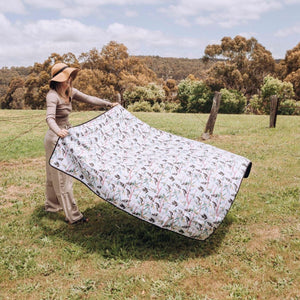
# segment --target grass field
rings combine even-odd
[[[48,214],[43,211],[45,178],[43,138],[47,128],[44,119],[45,111],[16,111],[0,110],[0,299],[197,299],[300,299],[300,117],[278,116],[276,129],[268,129],[269,116],[235,115],[219,115],[215,128],[215,136],[206,142],[249,158],[254,164],[249,178],[244,180],[238,195],[230,211],[221,225],[211,237],[204,241],[195,241],[148,224],[124,213],[97,197],[80,182],[75,181],[74,190],[79,208],[91,219],[88,224],[70,226],[65,223],[63,214]],[[198,114],[172,114],[134,113],[137,117],[154,127],[193,139],[199,139],[205,126],[208,115]],[[71,124],[76,125],[95,117],[99,112],[74,112],[71,116]]]

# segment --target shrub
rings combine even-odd
[[[273,95],[277,96],[280,103],[292,98],[295,94],[294,95],[293,85],[289,82],[283,82],[280,80],[271,76],[266,76],[264,79],[264,83],[261,88],[262,100],[262,107],[265,113],[269,114],[270,112],[270,97]]]
[[[177,111],[180,112],[190,112],[194,113],[201,112],[209,112],[211,107],[212,99],[213,94],[210,88],[202,81],[198,80],[193,80],[189,78],[181,81],[178,86],[178,98],[180,102],[180,106],[178,106]]]
[[[148,101],[152,104],[153,104],[158,101],[159,102],[164,101],[165,97],[165,93],[164,89],[160,86],[156,84],[152,83],[151,83],[146,86],[138,86],[130,90],[125,91],[123,95],[124,99],[130,103],[138,102],[143,101]]]
[[[140,101],[132,104],[127,107],[128,110],[134,112],[152,112],[153,110],[150,103],[146,101]]]
[[[260,114],[264,114],[266,113],[265,110],[262,98],[256,94],[251,97],[249,104],[246,109],[246,113]]]
[[[155,112],[161,112],[163,109],[159,103],[157,102],[152,106],[152,110]]]
[[[294,97],[295,93],[294,95],[293,85],[289,82],[283,82],[280,80],[271,76],[266,76],[264,79],[264,83],[262,87],[261,86],[262,97],[263,99],[270,98],[270,96],[275,95],[277,96],[279,100],[283,101],[291,98]]]
[[[300,102],[295,101],[297,100],[288,99],[280,103],[278,110],[278,114],[285,115],[300,115]]]
[[[164,103],[164,111],[167,112],[177,112],[179,108],[180,104],[175,102],[168,102]]]
[[[242,95],[242,93],[236,90],[232,90],[222,89],[220,90],[222,96],[220,106],[219,112],[221,113],[236,114],[240,114],[244,112],[245,111],[246,101],[246,97]]]

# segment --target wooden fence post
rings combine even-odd
[[[221,93],[219,92],[215,92],[211,109],[210,115],[206,124],[205,130],[203,134],[202,135],[202,139],[206,140],[210,138],[210,137],[213,133],[214,128],[218,112],[220,105],[221,97]]]
[[[270,121],[269,128],[275,128],[276,126],[277,115],[279,102],[278,99],[279,98],[275,95],[272,95],[270,98]]]

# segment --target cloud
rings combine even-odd
[[[26,9],[23,3],[23,1],[19,0],[11,0],[7,1],[1,1],[0,4],[0,13],[11,13],[20,14],[24,14],[26,13]]]
[[[107,34],[111,40],[115,40],[124,43],[128,48],[131,53],[129,54],[140,55],[158,55],[159,52],[161,56],[166,56],[173,52],[181,53],[181,56],[190,56],[191,49],[194,51],[199,49],[203,49],[205,44],[201,39],[191,38],[178,38],[166,35],[162,32],[157,30],[150,30],[143,28],[132,26],[127,26],[123,24],[115,23],[108,26],[107,30]],[[199,50],[198,54],[200,58],[202,52]]]
[[[297,24],[288,28],[283,29],[279,30],[275,33],[275,36],[280,37],[285,37],[293,35],[298,35],[299,37],[300,31],[300,23],[298,24]]]
[[[28,7],[36,9],[55,9],[59,10],[64,9],[66,8],[67,10],[68,6],[69,6],[67,1],[59,0],[44,1],[42,0],[23,0],[26,4]]]
[[[134,26],[127,26],[122,24],[116,23],[112,23],[114,24],[109,25],[107,29],[108,34],[113,40],[126,41],[132,44],[141,43],[145,43],[149,45],[170,45],[171,40],[160,31],[153,31],[138,27]]]
[[[285,0],[283,1],[287,4],[300,4],[300,0]]]
[[[0,52],[0,66],[25,65],[31,65],[35,62],[43,62],[51,53],[55,52],[61,54],[71,52],[78,55],[100,45],[107,42],[105,31],[98,27],[85,25],[75,20],[68,19],[52,20],[41,20],[27,24],[11,23],[5,17],[0,15],[0,25],[3,29],[0,34],[1,40],[6,42],[1,45]]]
[[[134,10],[125,10],[125,13],[126,17],[132,18],[133,17],[137,17],[138,16],[138,12]]]
[[[185,23],[192,23],[200,25],[207,25],[216,24],[222,27],[231,27],[248,22],[249,21],[258,19],[265,13],[283,7],[279,0],[250,0],[246,1],[242,0],[210,0],[208,4],[206,1],[191,0],[187,1],[183,0],[179,0],[176,5],[171,5],[167,8],[161,9],[162,12],[177,20],[177,24],[183,24],[185,19]]]
[[[181,52],[181,56],[188,57],[195,49],[200,58],[201,54],[200,49],[204,49],[205,43],[199,39],[191,38],[177,38],[169,36],[158,30],[151,30],[135,26],[129,26],[118,23],[113,23],[104,28],[86,25],[76,20],[63,18],[56,20],[41,20],[24,24],[19,22],[14,23],[10,22],[6,17],[0,14],[0,27],[4,29],[0,33],[1,40],[5,42],[1,45],[0,52],[0,66],[25,66],[32,65],[36,62],[42,62],[54,52],[61,54],[71,52],[77,56],[94,48],[100,49],[106,44],[112,40],[122,43],[129,49],[129,54],[134,55],[158,55],[165,56]]]
[[[12,24],[11,23],[3,14],[0,14],[0,29],[1,27],[0,36],[1,44],[0,51],[9,44],[19,43],[17,42],[22,38],[20,30]]]
[[[70,0],[53,0],[49,1],[41,0],[23,0],[28,7],[35,9],[48,9],[57,10],[60,16],[69,17],[86,17],[90,15],[97,15],[103,13],[103,7],[108,6],[135,6],[152,5],[167,4],[165,3],[172,0],[108,0],[73,0],[70,4]],[[12,0],[15,1],[21,2],[21,0]]]
[[[36,22],[25,25],[23,31],[26,36],[30,36],[34,40],[43,40],[41,41],[49,40],[55,43],[59,43],[63,41],[75,42],[79,43],[83,41],[95,40],[95,37],[104,34],[102,30],[95,26],[89,26],[85,25],[78,21],[70,19],[61,19],[57,20],[40,20]]]
[[[202,56],[204,48],[214,40],[219,43],[223,35],[235,35],[240,31],[248,32],[253,36],[259,35],[266,37],[263,43],[273,38],[269,43],[278,52],[287,45],[288,38],[281,43],[279,37],[288,37],[295,40],[299,35],[299,23],[293,25],[291,20],[285,20],[285,27],[277,31],[275,39],[272,30],[279,28],[279,19],[271,23],[271,12],[278,10],[278,16],[281,12],[287,15],[291,9],[296,12],[296,5],[300,0],[210,0],[209,2],[200,0],[59,0],[46,1],[42,0],[9,0],[5,3],[0,0],[0,38],[1,42],[0,53],[0,66],[25,65],[31,65],[35,62],[43,62],[53,51],[62,54],[71,52],[77,55],[95,48],[100,49],[111,40],[125,44],[131,55],[153,55],[198,58]],[[248,27],[240,26],[252,22],[255,26]],[[262,17],[266,14],[266,23]],[[128,26],[136,22],[137,26]],[[252,35],[253,30],[260,31]]]

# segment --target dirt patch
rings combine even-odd
[[[36,181],[32,176],[32,172],[36,170],[40,170],[44,168],[44,163],[45,161],[43,157],[37,158],[29,159],[18,161],[0,162],[0,203],[0,208],[9,208],[13,206],[16,202],[25,200],[31,195],[34,190],[41,188],[40,184],[31,181]],[[38,175],[35,176],[38,178]]]
[[[224,289],[224,280],[218,280],[215,275],[213,277],[211,273],[210,276],[204,275],[206,276],[191,276],[183,280],[180,285],[182,286],[182,290],[184,290],[187,294],[188,295],[192,296],[193,294],[197,294],[202,297],[204,296],[204,295],[210,299],[226,299],[227,293]]]
[[[6,188],[0,188],[0,193],[2,194],[1,198],[7,203],[5,204],[4,202],[4,206],[1,202],[0,204],[0,207],[5,207],[5,206],[9,207],[12,206],[16,199],[17,200],[21,200],[25,198],[32,193],[33,189],[41,187],[37,184],[30,184],[30,185],[26,187],[22,186],[23,187],[12,185]],[[8,204],[10,203],[8,202],[14,202],[12,203]]]
[[[247,244],[248,249],[253,250],[263,250],[263,249],[268,241],[274,240],[278,240],[282,239],[282,235],[280,231],[280,228],[276,226],[264,225],[264,227],[258,226],[259,225],[254,225],[249,227],[249,232],[251,233],[252,237],[251,241],[249,241],[248,246]]]
[[[158,279],[164,276],[166,273],[157,262],[153,261],[143,261],[145,262],[141,262],[138,266],[132,267],[127,270],[126,269],[126,274],[130,275],[131,276],[142,276],[149,277],[154,280]]]
[[[25,167],[32,166],[30,167],[40,166],[45,164],[45,158],[43,157],[39,157],[37,158],[33,158],[24,160],[10,161],[0,161],[0,169],[3,168],[20,168],[20,166]]]

